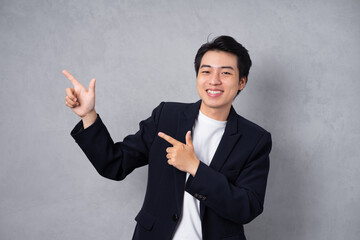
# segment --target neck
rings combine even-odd
[[[226,121],[229,115],[231,107],[231,105],[227,108],[226,109],[222,108],[209,108],[203,105],[205,104],[201,103],[200,110],[204,115],[215,120],[220,121]]]

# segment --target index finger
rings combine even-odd
[[[63,70],[62,72],[71,82],[74,86],[79,85],[80,83],[79,81],[66,70]]]
[[[168,142],[173,145],[175,145],[179,143],[180,143],[180,142],[170,136],[169,136],[164,133],[160,132],[159,131],[158,136],[162,138]]]

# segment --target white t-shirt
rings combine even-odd
[[[225,129],[226,121],[218,121],[206,116],[199,111],[198,116],[194,124],[192,134],[192,140],[196,155],[199,160],[209,166],[216,151]],[[174,235],[173,240],[202,240],[202,230],[200,216],[200,201],[192,196],[192,195],[185,191],[184,196],[182,214],[177,228]],[[188,179],[189,175],[188,173],[186,179]]]

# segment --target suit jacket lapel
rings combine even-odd
[[[237,114],[233,108],[232,106],[231,108],[225,129],[224,133],[222,138],[211,162],[210,167],[216,170],[217,171],[219,171],[227,159],[233,148],[241,135],[238,131],[238,123]]]
[[[221,139],[217,149],[211,162],[210,167],[217,171],[220,171],[224,163],[225,163],[233,148],[238,141],[241,135],[238,130],[238,121],[237,114],[233,107],[231,107],[231,108],[225,129],[223,136]],[[204,204],[200,204],[200,212],[201,220],[203,219],[205,206]]]
[[[178,113],[180,114],[179,119],[177,125],[177,133],[175,137],[178,141],[185,143],[185,137],[186,133],[190,130],[191,132],[200,107],[201,101],[200,99],[199,101],[189,106],[189,107],[186,111]],[[182,211],[182,207],[184,191],[185,187],[185,181],[186,173],[179,170],[175,168],[173,168],[175,180],[175,194],[177,202],[178,210],[180,212]]]

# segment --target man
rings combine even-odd
[[[271,148],[271,136],[267,131],[238,115],[232,107],[232,102],[239,92],[245,87],[251,63],[247,50],[230,36],[221,36],[201,46],[195,58],[195,68],[197,76],[197,90],[201,100],[191,104],[163,102],[154,109],[151,116],[140,123],[140,129],[136,134],[127,136],[122,142],[114,143],[101,119],[95,110],[95,79],[91,80],[88,90],[83,86],[67,71],[63,71],[75,87],[66,89],[66,105],[82,118],[72,131],[72,135],[101,176],[115,180],[122,180],[137,167],[148,165],[148,184],[142,208],[136,217],[137,223],[133,239],[155,240],[168,239],[210,240],[215,239],[245,239],[243,225],[251,221],[262,212],[269,166],[269,155]]]

